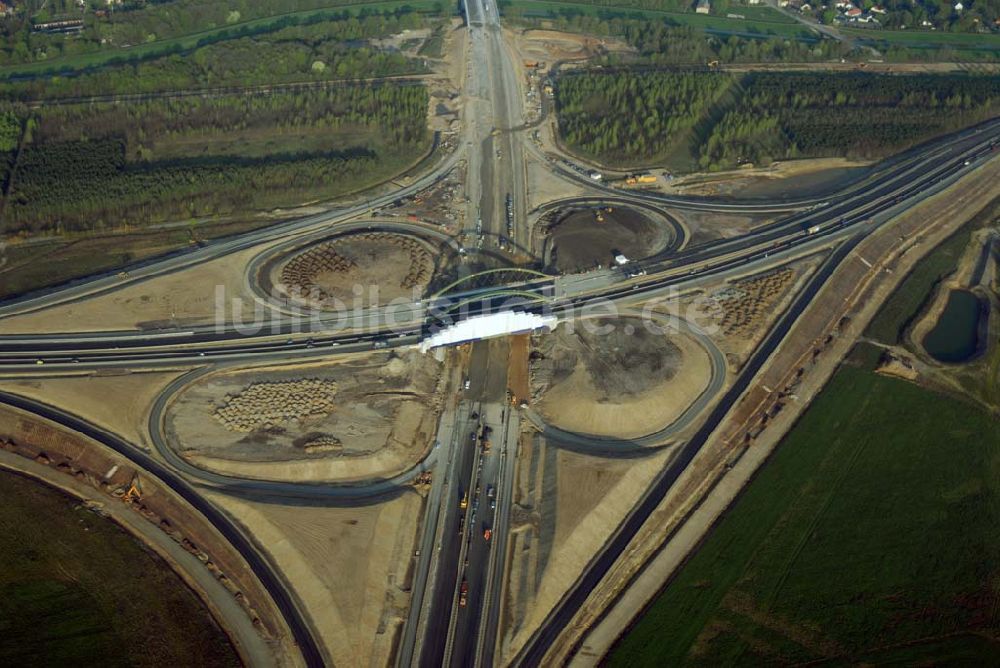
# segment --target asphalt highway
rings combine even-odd
[[[517,666],[541,666],[544,656],[561,631],[569,624],[579,608],[625,549],[686,468],[705,444],[717,426],[746,390],[753,378],[784,339],[795,322],[838,266],[864,237],[858,233],[835,250],[810,279],[807,285],[754,352],[735,380],[706,418],[701,428],[689,439],[651,486],[598,554],[591,560],[581,576],[557,604],[555,608],[514,661]]]
[[[563,315],[590,303],[647,293],[726,271],[773,256],[778,259],[794,249],[821,241],[830,243],[847,236],[879,214],[914,203],[929,195],[935,187],[953,181],[995,153],[1000,139],[1000,119],[954,135],[946,147],[936,145],[918,164],[906,166],[905,171],[880,187],[810,212],[806,219],[796,216],[747,235],[691,247],[638,264],[648,273],[640,278],[614,275],[610,287],[551,298],[558,279],[540,279],[517,286],[520,291],[537,293],[545,309]],[[124,364],[161,365],[202,358],[234,361],[249,355],[288,354],[301,350],[306,356],[325,345],[373,346],[390,335],[393,345],[412,343],[424,329],[428,313],[467,295],[467,315],[510,308],[510,298],[499,301],[475,292],[429,299],[409,306],[408,315],[393,318],[398,326],[391,332],[380,331],[377,325],[389,317],[375,313],[361,313],[362,328],[343,327],[332,333],[321,318],[302,323],[306,333],[291,333],[286,337],[280,326],[257,333],[209,330],[165,333],[161,337],[134,333],[118,338],[113,335],[54,335],[0,337],[0,370],[24,368],[41,362],[59,366]],[[543,308],[525,301],[521,306],[531,311]]]
[[[60,409],[0,391],[0,402],[30,411],[102,442],[163,481],[208,518],[239,551],[277,603],[310,667],[325,660],[310,626],[281,577],[235,524],[199,495],[197,485],[260,499],[300,500],[328,504],[373,502],[406,488],[421,471],[435,469],[415,577],[414,608],[403,631],[399,665],[492,665],[499,631],[501,597],[520,414],[506,401],[506,341],[477,342],[470,363],[470,389],[438,440],[415,466],[393,477],[346,486],[233,478],[196,468],[178,455],[164,438],[163,420],[171,399],[190,382],[222,366],[271,359],[301,359],[416,345],[440,320],[443,306],[459,301],[466,305],[465,316],[518,308],[574,318],[585,307],[609,301],[622,305],[739,271],[779,264],[795,253],[834,248],[725,392],[718,373],[686,422],[708,413],[703,425],[673,458],[516,659],[517,665],[540,666],[545,653],[728,412],[841,261],[882,221],[963,177],[993,155],[1000,140],[1000,118],[914,149],[882,165],[863,181],[829,197],[776,203],[723,201],[610,190],[569,166],[549,159],[553,171],[607,194],[601,201],[728,212],[790,214],[747,235],[691,246],[682,227],[669,251],[622,269],[589,276],[537,277],[511,286],[522,296],[497,298],[489,289],[466,290],[409,304],[393,328],[386,307],[371,308],[348,317],[320,314],[295,323],[280,315],[257,332],[230,325],[144,332],[55,333],[0,336],[0,373],[31,374],[115,368],[195,368],[159,394],[148,420],[156,457]],[[75,302],[262,244],[275,245],[252,262],[246,275],[255,290],[258,270],[276,253],[337,233],[369,227],[418,234],[442,244],[452,244],[443,234],[422,226],[369,221],[373,211],[438,183],[466,157],[469,170],[467,189],[484,237],[529,246],[525,158],[534,152],[523,140],[522,93],[517,72],[502,37],[495,0],[465,0],[471,47],[468,87],[477,117],[466,124],[460,147],[407,186],[337,210],[278,225],[130,269],[126,281],[109,275],[0,305],[0,331],[3,318]],[[488,453],[482,444],[483,427],[491,427],[495,443]],[[595,440],[578,434],[570,446],[599,447]],[[554,203],[561,207],[596,200],[590,196]]]

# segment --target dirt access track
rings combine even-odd
[[[359,355],[335,362],[225,370],[205,375],[180,391],[164,412],[164,434],[167,445],[196,466],[218,473],[261,479],[300,481],[354,482],[377,477],[390,477],[413,466],[427,451],[433,441],[445,379],[440,362],[413,350]]]
[[[570,432],[625,439],[646,436],[671,424],[708,386],[712,371],[710,357],[703,347],[690,336],[678,331],[656,332],[639,318],[605,319],[579,321],[574,328],[564,326],[535,339],[531,368],[532,391],[538,411],[550,425]]]

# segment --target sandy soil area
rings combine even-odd
[[[611,37],[597,37],[551,30],[537,29],[528,29],[514,35],[514,44],[517,51],[523,59],[549,61],[589,58],[611,52],[626,53],[634,52],[634,49],[623,40]]]
[[[205,494],[245,526],[267,553],[293,589],[313,624],[333,666],[384,666],[389,664],[409,606],[409,578],[423,502],[417,493],[406,493],[379,504],[355,507],[331,508],[258,503],[210,492]]]
[[[173,400],[165,416],[165,432],[170,446],[199,467],[251,478],[348,481],[393,475],[412,466],[432,444],[440,407],[441,385],[445,380],[440,363],[413,350],[400,353],[375,353],[333,363],[258,368],[218,372],[195,381]]]
[[[819,258],[813,257],[796,261],[781,268],[712,286],[703,293],[684,299],[681,308],[681,313],[693,313],[695,321],[706,331],[712,333],[713,339],[730,357],[739,366],[756,346],[775,320],[786,308],[819,263]]]
[[[555,175],[549,165],[532,158],[531,154],[527,154],[528,201],[529,209],[533,209],[551,201],[584,195],[585,190],[581,186]]]
[[[767,167],[752,168],[713,173],[696,173],[668,181],[663,191],[678,194],[713,196],[765,197],[803,197],[832,190],[863,174],[872,163],[868,161],[858,161],[841,158],[818,158],[776,162]]]
[[[229,255],[182,270],[125,286],[113,292],[19,316],[2,319],[0,329],[6,334],[44,332],[108,331],[180,326],[215,322],[217,288],[225,295],[223,316],[230,321],[233,309],[233,298],[242,298],[241,311],[245,322],[251,322],[254,309],[254,299],[245,291],[244,268],[263,248],[257,247]]]
[[[731,238],[745,234],[762,225],[775,220],[771,217],[756,215],[738,215],[714,212],[702,212],[694,210],[677,210],[670,212],[681,221],[688,230],[689,237],[688,246],[704,243],[713,240]]]
[[[272,262],[262,270],[266,278],[262,285],[275,287],[278,293],[340,309],[384,304],[395,299],[416,300],[423,295],[434,273],[435,263],[432,249],[419,238],[406,235],[381,233],[362,233],[345,235],[300,249],[289,257]]]
[[[175,371],[145,372],[129,372],[56,376],[40,376],[33,378],[0,378],[0,389],[40,401],[65,410],[95,425],[117,434],[131,443],[144,448],[150,448],[147,423],[150,407],[163,388],[187,369]]]
[[[674,421],[706,388],[712,372],[708,353],[693,339],[677,332],[666,336],[648,331],[637,318],[599,323],[615,327],[610,333],[589,332],[580,326],[574,334],[563,326],[537,340],[532,363],[532,384],[537,408],[549,424],[568,431],[620,438],[635,438],[655,432]]]
[[[670,455],[663,451],[642,459],[619,460],[572,453],[549,445],[537,433],[524,437],[515,480],[512,545],[512,554],[500,641],[501,664],[506,664],[522,646],[581,572],[591,557],[622,520]]]

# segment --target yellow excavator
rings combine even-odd
[[[123,501],[130,504],[141,499],[142,495],[141,485],[138,476],[134,476],[129,487],[123,496]]]

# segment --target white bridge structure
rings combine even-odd
[[[419,343],[420,350],[425,353],[433,348],[452,345],[501,336],[529,332],[543,328],[554,329],[560,320],[554,315],[542,315],[521,311],[503,311],[485,315],[474,316],[451,325],[426,338]]]

